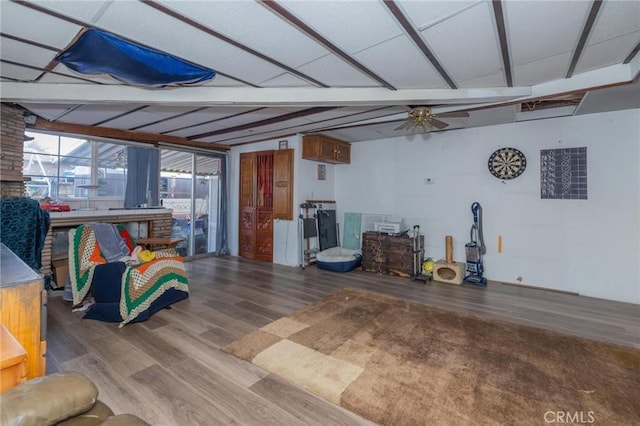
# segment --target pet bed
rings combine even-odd
[[[317,254],[316,259],[318,268],[338,272],[349,272],[361,264],[362,258],[361,251],[339,247],[333,247],[322,251]]]

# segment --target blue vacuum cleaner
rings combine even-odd
[[[487,286],[487,280],[483,276],[484,270],[482,257],[486,252],[486,248],[483,240],[482,225],[482,207],[477,201],[471,204],[471,209],[473,216],[473,224],[470,231],[470,242],[465,244],[466,262],[466,275],[464,278],[464,282],[476,285],[483,286]]]

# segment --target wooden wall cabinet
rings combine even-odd
[[[0,261],[2,265],[2,273],[0,277],[0,322],[27,352],[26,379],[32,379],[44,375],[46,371],[46,342],[42,336],[43,328],[46,323],[46,312],[43,319],[43,313],[46,302],[46,296],[43,279],[29,267],[9,249],[4,244],[0,244]]]
[[[302,158],[334,164],[350,164],[350,144],[346,142],[323,135],[319,134],[317,135],[309,135],[303,136],[303,143]]]
[[[274,150],[244,153],[240,154],[239,234],[239,252],[240,256],[268,261],[273,261],[273,219],[293,220],[293,149],[286,150]]]

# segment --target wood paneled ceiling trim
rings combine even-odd
[[[27,127],[31,129],[51,131],[64,133],[97,137],[103,138],[137,142],[151,144],[155,146],[160,142],[178,146],[205,149],[215,151],[228,151],[230,146],[222,144],[193,141],[181,137],[142,132],[138,132],[111,128],[70,123],[60,122],[51,122],[37,117],[35,124]]]
[[[257,121],[227,128],[191,136],[188,137],[189,140],[199,139],[203,138],[236,131],[245,130],[253,128],[281,122],[305,116],[319,113],[338,108],[339,107],[315,107],[301,110],[286,114]]]
[[[142,128],[151,126],[155,125],[171,120],[178,118],[207,109],[209,107],[200,107],[182,113],[171,116],[165,117],[161,119],[139,125],[128,129],[134,131]]]
[[[272,130],[261,132],[252,133],[251,137],[256,137],[262,135],[271,135],[262,139],[253,140],[246,143],[254,143],[265,140],[282,138],[289,135],[301,132],[299,128],[303,126],[298,124],[292,126],[282,127],[277,130]],[[390,108],[386,106],[358,112],[320,120],[315,120],[310,126],[321,126],[318,128],[311,128],[301,133],[311,133],[323,130],[322,123],[343,119],[376,111],[379,111]],[[236,137],[232,137],[227,139],[222,138],[218,140],[221,143],[230,143],[236,139],[243,138],[246,136],[240,136]],[[274,136],[272,134],[277,131],[287,133]],[[397,114],[397,112],[383,115],[384,116]],[[395,120],[396,121],[406,121],[406,118]],[[360,121],[363,119],[355,119],[355,121]],[[233,144],[234,147],[239,144]],[[345,126],[349,124],[345,122]]]
[[[383,86],[391,90],[396,90],[396,88],[381,77],[369,69],[316,31],[288,10],[274,0],[256,0],[261,4],[274,13],[297,28],[309,37],[319,43],[349,64],[358,70],[379,83]]]
[[[105,119],[98,122],[92,124],[92,126],[100,126],[104,124],[122,117],[132,114],[141,110],[148,107],[148,105],[142,105],[131,110],[123,112],[114,116]]]
[[[428,47],[420,35],[406,17],[394,0],[384,0],[385,5],[396,19],[404,30],[434,67],[451,89],[457,89],[458,87],[435,56]]]
[[[198,127],[216,122],[239,116],[256,112],[267,108],[262,108],[257,108],[247,111],[241,112],[224,117],[220,117],[215,119],[210,120],[196,123],[189,125],[162,132],[159,134],[167,134],[187,129],[195,127]]]

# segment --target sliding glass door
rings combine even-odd
[[[172,229],[172,237],[185,239],[177,246],[182,256],[189,256],[210,253],[223,254],[226,250],[226,238],[219,230],[226,229],[225,214],[220,214],[223,210],[225,191],[223,185],[226,180],[223,175],[224,155],[215,156],[163,149],[161,155],[160,197],[164,206],[173,210]]]

